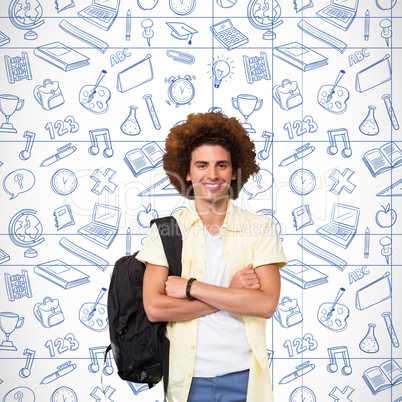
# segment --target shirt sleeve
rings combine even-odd
[[[256,247],[254,251],[254,256],[253,267],[255,268],[262,265],[277,263],[279,268],[282,268],[287,265],[287,259],[284,253],[281,239],[277,231],[276,225],[272,219],[266,217],[266,222],[262,221],[262,230],[257,243]]]
[[[151,226],[150,231],[148,235],[145,240],[143,248],[137,253],[136,259],[144,263],[144,264],[149,263],[162,266],[168,267],[168,263],[158,229],[156,224]]]

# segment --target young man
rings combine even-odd
[[[143,293],[145,310],[150,321],[167,321],[167,335],[170,341],[170,360],[167,398],[169,402],[260,402],[273,401],[266,345],[265,325],[276,309],[280,294],[280,268],[287,263],[274,222],[266,216],[252,213],[235,206],[231,200],[237,198],[244,183],[260,169],[255,160],[255,147],[239,121],[219,113],[190,114],[185,122],[172,128],[166,140],[166,152],[164,156],[164,168],[172,183],[183,196],[191,200],[190,205],[175,214],[183,236],[182,277],[168,276],[167,262],[156,226],[152,226],[144,247],[136,257],[147,264],[144,279]]]

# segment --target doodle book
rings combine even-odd
[[[362,159],[368,168],[373,177],[375,177],[378,175],[398,166],[402,165],[402,152],[400,148],[393,142],[388,142],[383,145],[379,148],[375,148],[368,151],[364,154]]]
[[[296,259],[295,259],[288,262],[287,266],[281,269],[280,272],[281,278],[291,282],[296,285],[304,289],[316,286],[328,282],[328,276],[310,266],[307,265]]]
[[[373,394],[375,395],[379,392],[387,389],[393,386],[402,382],[402,369],[395,360],[391,359],[384,362],[379,366],[371,367],[365,370],[362,377],[367,384]]]
[[[66,289],[68,289],[89,282],[89,276],[73,267],[63,262],[58,259],[50,261],[34,266],[34,272],[40,276]]]
[[[306,71],[323,66],[328,64],[328,58],[296,41],[281,46],[275,47],[272,55],[304,71]]]
[[[138,177],[139,175],[159,166],[162,164],[162,157],[164,153],[163,151],[156,142],[151,142],[146,144],[141,148],[134,149],[126,153],[124,160],[128,166],[135,177]]]
[[[34,54],[41,59],[46,61],[51,64],[65,71],[69,71],[89,64],[89,58],[59,42],[55,42],[40,46],[34,49]]]

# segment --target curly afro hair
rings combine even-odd
[[[236,175],[236,179],[232,181],[229,196],[233,199],[237,198],[242,187],[247,181],[251,175],[255,174],[260,170],[256,162],[255,146],[247,132],[236,118],[227,116],[220,112],[213,113],[204,113],[190,114],[185,122],[170,129],[165,144],[165,153],[163,157],[163,166],[172,184],[181,195],[189,199],[193,199],[194,195],[191,183],[186,179],[190,166],[192,151],[202,145],[219,145],[230,151],[232,168]]]

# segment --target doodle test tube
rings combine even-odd
[[[144,99],[154,126],[158,131],[161,127],[158,117],[156,113],[154,105],[152,100],[152,96],[151,94],[147,94],[143,96],[143,100]]]
[[[396,130],[400,129],[399,128],[399,124],[397,119],[391,102],[391,98],[390,94],[384,94],[382,97],[383,100],[393,128]]]
[[[381,314],[384,319],[387,330],[391,339],[391,341],[394,347],[399,347],[399,341],[396,334],[394,327],[391,320],[391,316],[390,312],[385,312]]]

